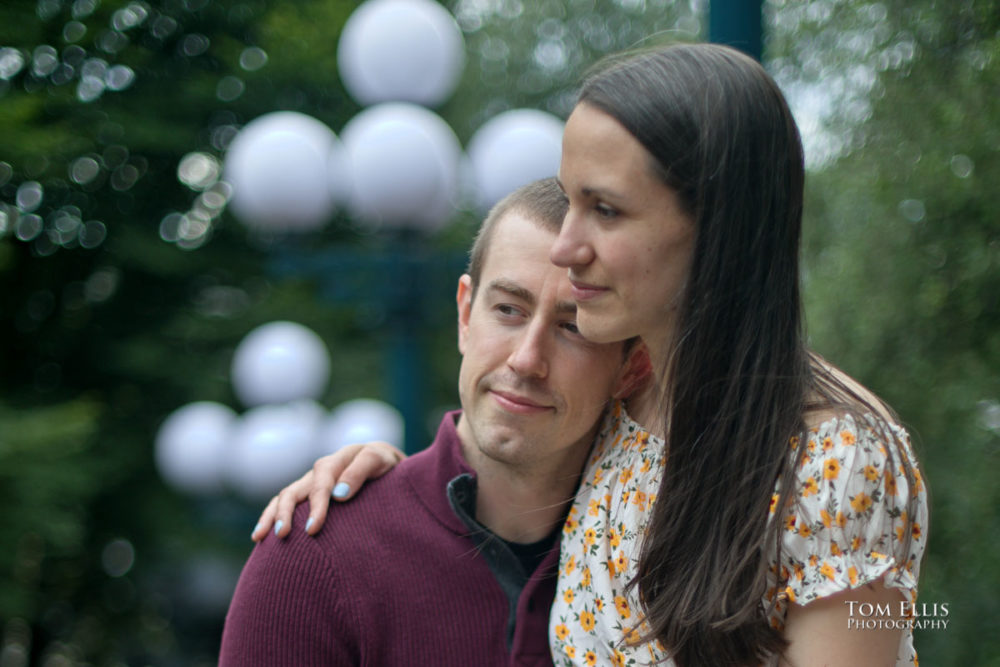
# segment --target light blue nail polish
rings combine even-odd
[[[261,528],[261,524],[259,523],[257,523],[254,528],[252,532],[252,535],[257,533],[260,529]]]
[[[308,533],[309,530],[314,523],[314,518],[310,517],[307,521],[307,522],[305,526],[305,531]]]
[[[282,520],[280,520],[276,522],[274,530],[274,534],[277,536],[282,527],[283,527],[284,523]]]
[[[332,494],[334,498],[342,499],[346,497],[350,491],[350,486],[346,483],[342,482],[337,484],[333,490]]]

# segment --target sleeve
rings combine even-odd
[[[857,424],[850,416],[828,421],[807,433],[806,450],[797,477],[793,502],[783,516],[781,564],[772,562],[772,571],[778,572],[778,593],[785,598],[800,605],[881,579],[886,586],[900,589],[908,601],[915,601],[920,564],[926,540],[924,532],[928,516],[926,491],[904,429],[894,424],[880,424],[870,417],[868,423]],[[913,473],[909,477],[904,473],[908,465]]]
[[[316,539],[293,532],[285,541],[270,536],[254,548],[242,572],[226,618],[221,645],[219,667],[312,667],[345,666],[359,664],[356,626],[336,590],[334,575]]]

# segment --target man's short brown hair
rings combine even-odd
[[[519,188],[505,197],[492,207],[481,226],[470,251],[468,266],[466,271],[472,279],[474,296],[479,280],[495,227],[500,220],[509,213],[516,211],[522,214],[541,228],[558,234],[568,208],[567,198],[553,176],[533,182]]]

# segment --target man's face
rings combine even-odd
[[[498,221],[486,257],[474,299],[469,275],[461,278],[457,296],[459,315],[459,348],[463,355],[459,383],[463,414],[458,430],[466,447],[507,465],[531,467],[557,464],[568,457],[584,456],[589,449],[598,420],[611,395],[624,384],[623,344],[619,343],[597,345],[582,338],[575,327],[575,306],[566,270],[553,265],[548,256],[556,235],[544,230],[515,210]]]

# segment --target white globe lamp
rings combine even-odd
[[[298,401],[283,405],[263,405],[247,411],[234,426],[228,460],[227,479],[231,487],[246,500],[256,503],[268,499],[283,487],[303,474],[313,462],[319,429],[326,414],[320,405],[312,401]]]
[[[229,442],[237,416],[235,412],[225,405],[208,401],[201,401],[186,405],[174,411],[164,420],[157,433],[154,448],[155,463],[161,476],[170,486],[179,491],[197,495],[211,495],[223,491],[223,469]]]
[[[347,445],[375,441],[384,441],[402,449],[404,438],[404,420],[400,412],[392,406],[382,401],[362,398],[345,402],[336,407],[324,423],[318,442],[319,447],[318,456],[330,454]]]
[[[548,113],[531,109],[516,109],[499,114],[482,125],[470,139],[467,150],[478,207],[484,211],[517,188],[535,180],[557,175],[560,161],[563,121]]]
[[[339,143],[333,131],[317,119],[297,112],[282,111],[263,115],[244,126],[230,143],[224,158],[224,179],[234,187],[229,208],[238,219],[251,228],[283,232],[297,232],[317,229],[330,220],[337,207],[337,184],[330,181],[331,163],[342,159]]]
[[[390,103],[367,108],[350,120],[341,132],[351,184],[348,206],[355,218],[376,226],[395,228],[420,228],[426,231],[433,231],[443,226],[453,214],[458,193],[458,166],[462,148],[454,133],[444,120],[429,110],[412,104]]]
[[[317,399],[323,394],[329,380],[330,360],[326,346],[318,335],[306,327],[293,322],[277,321],[260,326],[249,333],[237,346],[232,362],[231,373],[233,389],[240,401],[247,407],[288,402],[300,399]]]
[[[433,107],[447,99],[455,89],[464,67],[464,42],[461,31],[452,15],[440,4],[431,0],[368,0],[355,11],[344,25],[338,45],[338,66],[341,78],[349,93],[363,106],[392,101],[403,101]]]

